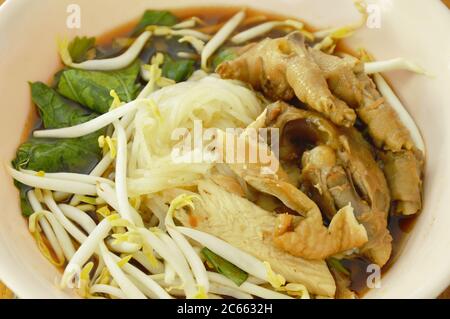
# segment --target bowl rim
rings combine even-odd
[[[431,286],[431,284],[424,288],[422,288],[421,295],[430,297],[431,296],[436,296],[444,290],[450,282],[450,268],[447,273],[443,273],[438,276],[435,274],[432,279],[429,280],[434,282]],[[26,291],[26,288],[14,281],[11,277],[2,275],[6,273],[10,273],[10,271],[4,269],[0,261],[0,276],[7,286],[13,290],[18,292],[20,296],[22,296],[26,298],[31,297]],[[10,15],[15,13],[25,4],[25,0],[7,0],[0,7],[0,22],[2,19],[3,15]],[[447,10],[444,4],[440,1],[436,0],[435,3],[443,9]],[[447,283],[443,280],[447,277]],[[450,265],[450,261],[447,263]],[[439,278],[442,281],[438,281]]]

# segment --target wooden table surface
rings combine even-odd
[[[14,298],[14,293],[10,290],[1,282],[0,283],[0,299],[9,299]],[[437,298],[442,299],[450,299],[450,286]],[[446,4],[449,9],[450,7],[450,0],[442,0],[444,4]],[[4,1],[6,0],[0,0],[0,6]]]

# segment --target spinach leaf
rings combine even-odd
[[[162,67],[162,72],[163,76],[171,79],[177,82],[183,81],[187,79],[194,71],[195,60],[183,59],[173,60],[170,56],[166,54],[164,60]]]
[[[133,35],[139,34],[141,32],[149,25],[168,26],[172,26],[177,23],[177,19],[171,12],[167,11],[162,11],[146,10],[134,30]]]
[[[52,88],[57,89],[59,83],[61,78],[62,74],[70,68],[65,67],[64,68],[55,73],[52,81],[51,86]]]
[[[77,36],[70,42],[68,48],[70,55],[75,63],[79,63],[91,58],[96,57],[90,53],[95,52],[95,44],[96,40],[95,37],[79,37]]]
[[[98,146],[98,136],[102,133],[99,131],[84,137],[69,139],[48,139],[32,138],[20,146],[17,152],[16,157],[11,164],[17,169],[21,168],[38,171],[42,170],[46,172],[59,172],[63,171],[81,173],[88,173],[101,158],[101,152]],[[29,216],[34,212],[28,200],[27,193],[31,187],[15,181],[16,186],[19,190],[22,215]]]
[[[76,125],[90,120],[96,117],[97,115],[90,112],[73,102],[63,98],[53,89],[41,82],[30,83],[33,102],[37,105],[39,113],[43,122],[44,128],[58,128]]]
[[[61,172],[88,173],[101,158],[101,153],[98,144],[98,138],[101,132],[96,132],[86,136],[78,138],[59,139],[43,138],[32,138],[20,146],[17,152],[16,157],[13,162],[13,167],[38,171],[53,172]]]
[[[22,214],[27,217],[28,217],[34,213],[33,208],[32,208],[27,196],[27,192],[32,188],[28,186],[16,181],[14,181],[14,182],[16,186],[19,190],[19,194],[21,207]]]
[[[222,274],[231,280],[239,286],[249,278],[247,273],[228,261],[219,256],[207,248],[205,246],[201,251],[201,252],[207,261],[211,263],[217,272]]]
[[[20,146],[14,159],[12,165],[17,169],[21,168],[49,172],[58,172],[63,171],[83,173],[88,173],[101,158],[101,151],[98,145],[98,135],[105,133],[103,129],[83,137],[70,139],[50,139],[32,138]],[[45,128],[57,128],[74,125],[85,122],[98,116],[92,113],[73,102],[67,100],[62,97],[54,90],[40,82],[30,83],[33,100],[37,106]],[[27,197],[27,192],[32,188],[16,181],[15,185],[19,189],[20,195],[21,208],[23,215],[30,216],[33,212],[32,208]]]
[[[138,60],[126,68],[115,71],[91,71],[72,69],[68,69],[61,74],[57,89],[60,94],[89,108],[90,109],[99,113],[104,113],[108,111],[113,99],[110,95],[110,90],[115,90],[122,102],[128,102],[135,99],[140,89],[140,85],[136,83],[140,70],[140,65]]]
[[[171,58],[175,59],[179,59],[178,53],[183,52],[191,53],[195,54],[196,52],[194,48],[190,44],[186,42],[179,43],[180,36],[173,36],[169,38],[161,36],[154,36],[148,44],[142,51],[138,57],[145,63],[149,63],[150,59],[158,52],[168,54]]]
[[[237,57],[237,53],[235,48],[227,48],[220,50],[214,57],[212,63],[214,69],[216,69],[218,65],[222,64],[221,63],[226,61],[235,59]]]
[[[38,171],[42,170],[46,172],[56,172],[63,171],[81,173],[87,173],[92,167],[101,157],[101,151],[98,145],[98,137],[105,132],[105,128],[82,137],[76,138],[57,139],[53,138],[31,138],[20,146],[16,154],[16,157],[12,164],[17,168],[29,169]],[[37,82],[31,84],[32,96],[38,107],[42,117],[44,128],[60,128],[85,122],[96,117],[97,115],[86,110],[81,109],[81,107],[73,104],[67,104],[64,99],[51,89],[42,83]]]

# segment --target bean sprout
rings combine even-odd
[[[379,73],[387,71],[396,70],[406,70],[417,73],[422,74],[426,74],[425,70],[415,62],[408,60],[404,58],[396,58],[390,60],[380,61],[368,62],[364,63],[364,72],[367,74]]]
[[[94,132],[112,123],[116,120],[125,115],[137,109],[137,107],[143,103],[146,103],[146,101],[142,99],[137,99],[126,104],[114,109],[91,120],[71,127],[55,129],[45,130],[39,130],[35,131],[33,135],[36,137],[45,138],[43,137],[62,138],[72,138],[84,136]]]
[[[202,69],[207,70],[208,68],[208,60],[214,53],[228,38],[232,33],[239,25],[245,17],[245,11],[241,11],[236,14],[228,21],[224,25],[213,37],[205,46],[202,52],[201,57],[201,63]]]
[[[47,219],[40,218],[39,221],[40,226],[57,257],[60,262],[64,262],[64,253],[58,240],[52,228]],[[27,194],[28,199],[32,208],[34,212],[38,212],[43,210],[42,206],[37,199],[35,195],[34,190],[30,190]]]
[[[54,191],[58,191],[83,195],[96,195],[96,189],[94,185],[83,183],[71,181],[50,178],[27,174],[14,169],[9,165],[7,165],[7,169],[11,176],[16,180],[26,185],[37,188],[50,190]]]
[[[127,298],[134,299],[146,299],[145,295],[137,288],[125,274],[117,264],[117,259],[115,259],[113,254],[110,253],[102,241],[100,244],[100,250],[101,254],[106,266],[114,279],[124,293]]]
[[[141,34],[125,52],[119,56],[113,58],[105,59],[90,60],[79,63],[73,63],[69,53],[63,51],[67,51],[67,46],[64,41],[60,47],[60,53],[63,61],[66,65],[76,69],[91,70],[105,71],[109,71],[116,70],[124,68],[132,63],[137,57],[147,42],[150,38],[152,34],[150,31],[146,31]]]
[[[280,27],[290,27],[299,30],[303,30],[304,24],[298,21],[292,20],[286,20],[284,21],[272,21],[263,23],[251,28],[245,30],[237,34],[231,38],[231,42],[237,44],[241,44],[248,41],[261,36],[265,34],[275,28]]]

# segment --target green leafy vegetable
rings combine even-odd
[[[128,102],[135,99],[140,89],[140,85],[136,83],[140,70],[140,64],[137,60],[125,69],[114,71],[90,71],[74,69],[68,69],[61,74],[58,85],[58,92],[62,95],[87,107],[99,113],[104,113],[108,111],[113,100],[110,94],[110,90],[115,90],[121,101]]]
[[[98,138],[101,132],[97,132],[86,136],[78,138],[62,139],[32,138],[20,146],[18,150],[13,164],[16,168],[20,168],[48,172],[59,172],[63,171],[67,172],[86,173],[101,159],[101,153],[98,144]]]
[[[17,169],[29,169],[37,171],[54,172],[59,172],[64,171],[82,173],[88,173],[101,158],[101,152],[97,140],[101,132],[96,132],[84,137],[69,139],[46,139],[32,138],[20,146],[17,152],[16,157],[11,164]],[[22,214],[28,217],[34,212],[27,198],[27,192],[32,188],[19,182],[15,182],[17,188],[19,189]]]
[[[79,124],[95,118],[97,115],[90,112],[71,101],[65,99],[61,96],[53,89],[41,82],[30,83],[33,102],[37,105],[43,124],[45,128],[58,128],[71,126]]]
[[[235,48],[227,48],[220,50],[214,57],[212,63],[214,69],[223,62],[234,59],[237,57],[237,53]]]
[[[222,274],[231,280],[239,286],[248,279],[248,274],[233,264],[219,256],[207,248],[205,246],[201,251],[201,252],[208,262],[212,264],[214,268],[217,272]]]
[[[177,19],[171,12],[167,11],[162,11],[146,10],[133,32],[134,35],[138,34],[143,31],[146,27],[150,25],[167,26],[172,26],[177,23]]]
[[[93,52],[95,57],[95,44],[96,40],[95,37],[80,37],[76,36],[70,43],[68,48],[70,55],[72,58],[73,62],[78,63],[82,62],[90,58],[93,58]]]
[[[14,183],[19,190],[19,194],[21,207],[22,214],[27,217],[33,214],[33,210],[27,196],[27,192],[31,189],[30,187],[19,182],[15,181]]]
[[[327,259],[327,262],[329,266],[346,275],[349,276],[350,274],[349,270],[343,266],[340,260],[332,257],[331,257]]]
[[[32,138],[20,146],[12,163],[16,169],[28,169],[37,171],[54,172],[59,172],[63,171],[81,173],[88,173],[101,158],[101,151],[98,145],[98,137],[104,133],[104,129],[86,136],[78,138],[66,139],[50,139]],[[75,103],[67,100],[60,96],[57,92],[41,82],[30,83],[33,100],[36,104],[38,108],[45,128],[59,128],[74,125],[85,122],[96,117],[97,115],[81,107]],[[16,181],[15,183],[20,192],[21,207],[23,215],[30,216],[33,212],[32,208],[27,197],[27,192],[32,188]]]
[[[162,67],[162,72],[163,76],[171,79],[177,82],[183,81],[187,79],[194,71],[195,60],[184,59],[174,60],[166,53]]]

